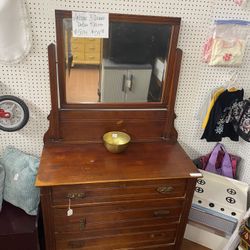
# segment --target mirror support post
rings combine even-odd
[[[176,95],[179,77],[181,65],[182,55],[182,50],[178,48],[177,47],[174,65],[174,73],[171,80],[171,86],[169,94],[169,99],[167,105],[168,114],[167,115],[167,121],[166,121],[164,130],[163,134],[163,138],[165,138],[168,140],[172,141],[176,141],[178,136],[176,129],[174,127],[174,121],[176,117],[174,109],[175,105]]]
[[[50,44],[48,47],[49,68],[50,87],[51,93],[51,111],[48,117],[50,121],[50,125],[49,129],[45,135],[44,136],[44,142],[47,141],[47,138],[50,138],[51,141],[55,141],[59,140],[60,136],[59,131],[59,111],[58,100],[59,102],[58,95],[57,72],[56,57],[56,48],[55,44]]]

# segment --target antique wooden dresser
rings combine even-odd
[[[110,15],[110,21],[122,20],[125,22],[168,23],[171,27],[166,73],[163,82],[162,99],[157,103],[124,103],[72,104],[66,103],[65,92],[63,45],[57,42],[58,62],[58,72],[56,67],[55,45],[51,44],[49,48],[49,57],[51,92],[51,112],[49,116],[50,126],[44,137],[44,147],[36,183],[41,189],[41,199],[47,250],[80,249],[84,250],[167,249],[180,249],[197,178],[201,176],[187,155],[177,141],[177,133],[174,127],[174,106],[182,52],[176,48],[180,22],[180,18],[155,17],[120,15]],[[102,142],[102,136],[105,132],[114,130],[124,131],[131,135],[132,141],[126,150],[119,154],[113,154],[107,151]],[[65,11],[57,11],[57,41],[62,37],[61,29],[62,17],[71,18],[71,12]]]

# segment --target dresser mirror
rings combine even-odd
[[[102,108],[153,108],[166,107],[167,98],[167,94],[172,77],[173,69],[172,65],[174,61],[180,22],[179,18],[126,15],[116,14],[109,14],[109,34],[108,38],[73,37],[72,32],[72,12],[56,10],[57,43],[59,90],[61,107]]]

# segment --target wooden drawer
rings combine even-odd
[[[175,249],[174,244],[159,244],[155,245],[148,245],[140,247],[133,248],[128,249],[131,250],[135,249],[136,250],[173,250]],[[119,248],[121,249],[116,249],[119,250],[129,250],[123,248]]]
[[[74,52],[73,55],[73,60],[75,61],[77,61],[82,60],[80,61],[84,60],[84,53],[78,52]]]
[[[85,44],[90,44],[99,45],[99,47],[101,43],[101,39],[97,38],[85,38]]]
[[[56,234],[56,249],[64,250],[65,249],[102,250],[112,250],[144,249],[148,249],[149,246],[153,246],[151,249],[172,249],[170,245],[174,243],[176,234],[175,230],[160,229],[152,231],[144,232],[136,232],[107,236],[103,235],[102,237],[85,237],[81,234],[69,234],[65,235],[61,234]],[[154,245],[156,247],[161,247],[161,248],[153,248]],[[167,248],[168,245],[171,248]],[[166,248],[162,248],[164,246]]]
[[[84,60],[84,54],[82,53],[76,52],[78,53],[73,54],[73,60],[76,61],[80,60]]]
[[[71,37],[71,42],[73,47],[74,44],[82,44],[83,45],[84,44],[86,39],[85,38],[77,37]]]
[[[103,237],[103,236],[107,237],[117,235],[130,234],[146,232],[157,231],[161,230],[164,231],[177,231],[177,227],[178,225],[177,223],[167,224],[161,223],[154,225],[140,226],[142,225],[135,227],[122,227],[124,228],[116,227],[92,230],[86,230],[82,232],[77,231],[79,232],[61,233],[55,232],[55,234],[62,235],[80,234],[84,238],[92,238]]]
[[[176,180],[142,181],[132,182],[128,182],[97,184],[79,185],[67,186],[58,186],[52,188],[52,202],[54,206],[61,205],[68,205],[69,197],[71,197],[71,204],[82,204],[110,202],[119,202],[124,201],[143,200],[156,199],[178,197],[184,197],[186,189],[186,179],[178,179]]]
[[[72,53],[80,53],[84,54],[84,46],[80,44],[76,44],[72,45],[72,46],[71,50],[72,48]]]
[[[125,204],[100,205],[94,206],[72,207],[73,211],[73,216],[66,216],[67,208],[54,209],[55,232],[65,233],[66,232],[85,232],[89,230],[98,230],[110,228],[137,227],[162,224],[174,223],[179,221],[182,210],[183,200],[158,200],[150,202],[136,202]]]
[[[101,51],[100,46],[101,45],[96,44],[98,45],[92,44],[86,44],[84,47],[84,51],[87,55],[88,53],[91,54],[96,54],[100,55],[100,49]]]
[[[84,56],[84,58],[86,62],[91,61],[89,62],[93,61],[98,62],[100,61],[100,53],[85,53]]]

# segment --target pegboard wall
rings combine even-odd
[[[178,47],[183,50],[183,59],[176,103],[176,109],[177,117],[175,125],[179,134],[179,141],[192,159],[211,150],[215,144],[200,140],[202,132],[200,122],[196,120],[196,114],[204,99],[213,88],[221,85],[230,78],[232,70],[238,70],[240,84],[245,90],[245,97],[250,97],[250,43],[246,52],[243,65],[237,68],[215,67],[210,67],[201,62],[201,56],[202,46],[207,36],[214,19],[235,19],[250,20],[250,9],[242,9],[231,0],[183,0],[179,1],[173,0],[107,0],[103,1],[91,0],[25,0],[30,18],[33,41],[33,47],[31,52],[24,61],[15,65],[0,65],[0,93],[18,96],[26,102],[30,110],[30,120],[23,130],[11,133],[0,131],[1,151],[8,145],[13,145],[22,150],[33,154],[40,155],[43,144],[43,136],[48,127],[47,116],[50,110],[50,99],[47,48],[48,44],[55,41],[55,22],[54,9],[60,9],[103,12],[181,17],[182,21]],[[250,183],[250,144],[243,141],[235,142],[225,139],[223,143],[229,151],[242,157],[241,169],[239,178]]]

